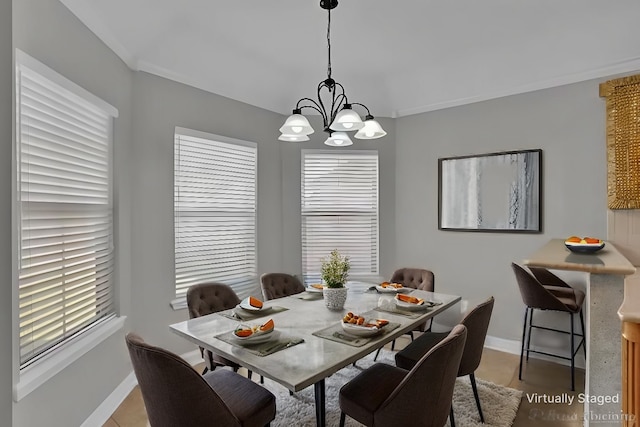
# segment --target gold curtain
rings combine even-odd
[[[600,85],[600,96],[606,98],[607,120],[606,127],[607,141],[608,208],[613,209],[640,209],[640,74],[608,81]]]

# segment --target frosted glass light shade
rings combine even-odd
[[[313,133],[314,131],[307,119],[303,115],[299,114],[293,114],[287,118],[285,122],[279,130],[284,135],[308,135]]]
[[[339,112],[330,126],[330,129],[337,131],[352,131],[361,129],[364,125],[359,115],[353,110],[349,108],[345,108]]]
[[[378,122],[372,118],[364,121],[364,127],[357,132],[354,136],[359,139],[375,139],[383,137],[387,134]]]
[[[308,135],[304,135],[296,134],[297,135],[291,134],[283,134],[277,139],[281,141],[292,142],[299,142],[308,141],[309,139]]]
[[[343,147],[352,145],[353,143],[349,137],[345,132],[333,132],[331,135],[324,143],[329,146],[338,147]]]

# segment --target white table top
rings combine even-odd
[[[325,378],[377,349],[451,306],[461,299],[457,296],[414,290],[410,295],[444,303],[424,311],[418,319],[382,311],[378,317],[401,324],[395,330],[370,340],[367,344],[357,347],[312,335],[316,331],[340,322],[343,316],[349,311],[355,314],[362,314],[375,308],[380,304],[393,304],[393,294],[381,294],[365,290],[372,285],[361,283],[350,283],[347,301],[344,309],[340,311],[329,310],[322,299],[314,300],[302,300],[293,296],[267,301],[264,306],[281,306],[289,309],[256,320],[251,323],[260,324],[272,317],[276,330],[289,335],[303,338],[305,342],[263,357],[252,354],[240,346],[230,344],[214,337],[223,333],[234,330],[240,322],[223,316],[217,313],[170,325],[170,330],[192,342],[234,361],[256,373],[276,381],[292,391],[299,391]]]

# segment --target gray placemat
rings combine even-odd
[[[266,356],[277,352],[304,342],[304,339],[283,334],[278,335],[277,339],[267,340],[269,341],[254,344],[241,342],[234,338],[233,331],[230,331],[216,336],[216,338],[238,347],[240,347],[253,354],[259,356]]]
[[[323,299],[323,293],[317,292],[307,292],[305,291],[298,294],[293,295],[293,297],[301,300],[305,300],[310,301]]]
[[[416,311],[403,310],[395,305],[389,305],[379,306],[374,310],[381,312],[387,312],[391,313],[405,316],[409,318],[414,319],[422,316],[425,312],[434,307],[443,303],[441,302],[424,301],[427,305],[424,309]]]
[[[340,323],[335,324],[320,330],[312,333],[314,335],[323,338],[349,345],[356,347],[362,346],[368,343],[372,339],[378,338],[383,335],[386,334],[400,326],[400,323],[390,322],[382,328],[380,332],[374,335],[367,337],[354,336],[346,333],[343,329]]]
[[[284,307],[278,306],[272,306],[259,311],[254,314],[240,308],[236,308],[229,310],[218,312],[217,314],[234,320],[243,321],[249,321],[274,314],[280,312],[288,310],[289,309]]]

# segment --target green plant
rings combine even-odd
[[[328,288],[339,288],[343,287],[347,280],[350,267],[349,256],[342,256],[337,249],[333,249],[328,258],[322,258],[321,276],[323,280]]]

